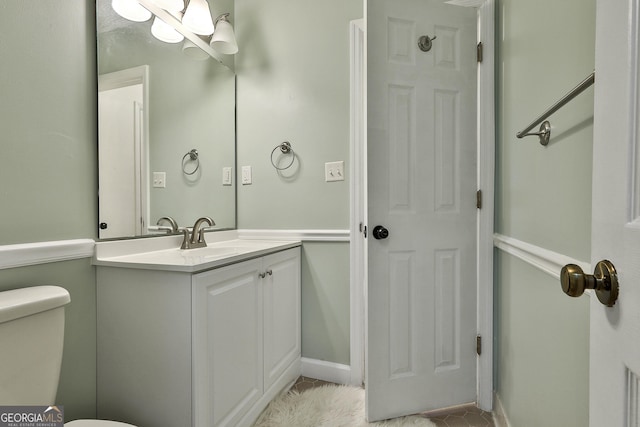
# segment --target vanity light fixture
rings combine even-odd
[[[183,0],[152,0],[153,3],[157,5],[157,6],[170,12],[183,12],[185,4]]]
[[[214,33],[214,24],[212,20],[209,5],[206,0],[190,0],[181,23],[189,30],[196,34],[201,35],[208,36]]]
[[[156,16],[151,27],[151,32],[154,37],[161,41],[168,43],[178,43],[184,40],[184,36],[181,34],[174,28],[170,25],[164,22],[163,20]]]
[[[228,21],[229,13],[226,13],[219,16],[216,20],[214,26],[215,26],[215,30],[211,39],[210,46],[215,50],[223,54],[236,54],[238,51],[238,47],[233,28],[230,22]]]
[[[194,44],[191,40],[185,39],[182,49],[183,53],[188,57],[195,60],[205,60],[211,57],[210,55],[199,47]]]
[[[153,14],[145,8],[136,0],[112,0],[112,7],[116,13],[126,19],[136,22],[142,22],[146,21],[150,19]]]
[[[188,56],[195,59],[205,59],[211,57],[222,63],[217,53],[231,55],[238,53],[238,47],[233,28],[229,20],[229,13],[222,14],[213,22],[209,5],[207,0],[111,0],[114,11],[126,19],[137,22],[144,22],[155,16],[150,30],[152,35],[159,40],[169,43],[178,43],[187,39],[182,51]],[[185,3],[187,4],[184,14],[177,8],[184,8]],[[202,50],[207,56],[195,50],[196,48]]]

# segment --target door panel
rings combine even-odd
[[[371,227],[382,223],[389,231],[389,237],[383,240],[369,239],[367,378],[367,410],[370,421],[476,401],[476,217],[475,194],[477,186],[476,145],[476,9],[451,6],[435,0],[369,0],[368,12],[368,222]],[[421,35],[435,36],[431,50],[424,52],[417,47]]]
[[[599,302],[595,295],[591,295],[590,328],[590,404],[589,417],[591,426],[640,426],[638,383],[640,375],[640,281],[640,222],[638,206],[639,183],[638,174],[640,143],[638,130],[640,105],[638,62],[640,55],[638,28],[640,1],[621,2],[613,0],[598,0],[596,22],[596,78],[594,98],[594,127],[592,209],[592,265],[603,259],[611,261],[617,270],[620,287],[618,300],[613,307],[606,307]]]

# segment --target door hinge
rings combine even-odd
[[[476,205],[477,209],[482,209],[482,190],[477,190],[476,197]]]
[[[476,340],[476,349],[477,355],[481,355],[482,351],[482,337],[479,335],[477,335]]]
[[[483,43],[481,42],[480,41],[477,45],[477,62],[481,63],[483,60]]]
[[[359,226],[359,230],[362,234],[363,233],[364,238],[367,238],[367,226],[362,223],[360,223]]]

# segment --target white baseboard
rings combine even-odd
[[[501,401],[499,397],[496,392],[494,395],[494,414],[493,412],[494,423],[496,427],[512,427],[509,421]]]
[[[301,374],[303,376],[344,385],[350,384],[351,378],[351,370],[350,366],[341,364],[302,357]]]

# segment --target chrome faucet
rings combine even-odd
[[[165,230],[169,233],[174,233],[178,231],[178,226],[177,222],[171,217],[169,216],[165,216],[158,219],[156,224],[160,229]],[[170,224],[170,228],[165,226],[160,225],[164,220]]]
[[[204,234],[206,227],[202,227],[203,224],[206,223],[210,226],[216,225],[213,219],[209,217],[202,217],[197,220],[194,225],[190,235],[187,228],[180,229],[183,233],[184,238],[180,249],[190,249],[203,247],[207,246],[204,236]]]

